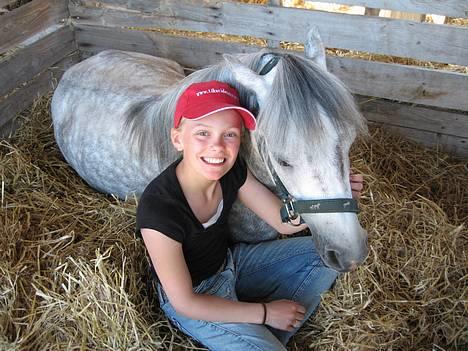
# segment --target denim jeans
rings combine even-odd
[[[214,295],[228,299],[251,302],[267,302],[280,299],[286,299],[293,300],[305,306],[306,310],[305,322],[316,309],[320,301],[320,295],[331,287],[337,276],[337,272],[325,266],[315,250],[310,237],[299,237],[287,239],[270,241],[253,244],[238,243],[229,249],[225,267],[209,278],[203,281],[194,289],[195,293]],[[298,330],[300,326],[291,332],[283,331],[264,325],[241,323],[213,322],[189,319],[177,313],[171,305],[161,286],[158,283],[158,291],[161,307],[172,323],[186,334],[197,340],[211,350],[259,350],[269,351],[280,350],[286,350],[285,345],[293,334]]]

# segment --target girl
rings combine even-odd
[[[212,350],[285,350],[286,343],[318,306],[321,293],[329,289],[338,275],[335,271],[324,266],[314,248],[310,236],[251,244],[239,243],[231,245],[229,241],[228,214],[236,198],[283,235],[305,230],[306,225],[294,226],[282,223],[280,217],[281,201],[263,185],[254,178],[238,155],[243,127],[254,131],[256,122],[252,113],[240,106],[237,91],[225,83],[212,81],[193,84],[184,91],[177,103],[171,138],[173,145],[184,156],[171,165],[148,185],[141,197],[137,213],[137,230],[141,232],[158,279],[157,287],[161,308],[172,322],[181,330]],[[354,187],[359,193],[362,186],[362,178],[356,177]]]

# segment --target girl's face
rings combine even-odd
[[[236,161],[240,145],[242,126],[242,117],[234,110],[231,109],[218,112],[198,120],[192,120],[184,119],[179,129],[171,129],[171,138],[173,143],[177,150],[183,152],[183,159],[182,161],[184,170],[198,174],[207,180],[218,180],[230,170]]]

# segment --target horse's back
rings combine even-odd
[[[142,183],[148,181],[149,175],[133,174],[141,168],[130,146],[125,141],[125,120],[132,107],[143,100],[159,96],[184,77],[182,67],[173,61],[134,52],[106,50],[73,66],[65,72],[53,96],[51,109],[56,140],[65,158],[72,166],[90,185],[103,192],[116,194],[121,197],[132,191],[141,191]]]
[[[183,68],[174,61],[166,59],[135,52],[130,52],[115,50],[106,50],[79,63],[73,66],[64,73],[57,90],[70,88],[84,90],[97,93],[104,98],[106,92],[132,96],[158,96],[165,92],[168,88],[184,77]]]

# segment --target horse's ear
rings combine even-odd
[[[262,106],[270,89],[276,70],[274,69],[266,75],[262,76],[259,75],[241,62],[239,59],[234,56],[227,54],[223,55],[223,56],[233,74],[234,78],[239,84],[243,86],[247,89],[255,92],[260,106]]]
[[[326,61],[326,55],[324,46],[317,27],[313,26],[308,32],[307,37],[305,44],[305,56],[313,61],[325,70],[327,70]]]

